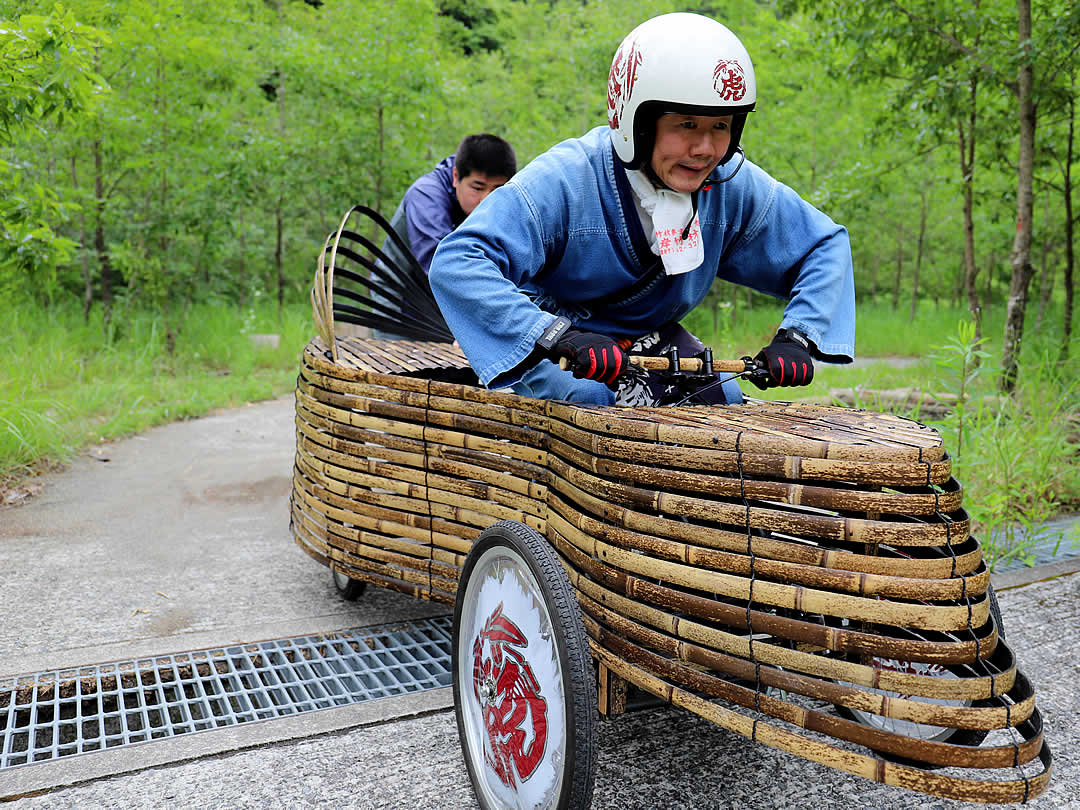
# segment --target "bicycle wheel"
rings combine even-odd
[[[885,731],[928,741],[943,742],[958,745],[978,746],[989,732],[983,730],[960,729],[943,727],[884,716],[865,711],[836,706],[839,714],[867,726]],[[976,674],[969,666],[945,665],[935,663],[913,662],[875,657],[869,663],[875,668],[938,678],[957,678]],[[996,596],[992,587],[988,585],[988,598],[990,602],[990,613],[998,631],[999,638],[1003,640],[1005,633]],[[919,697],[920,702],[952,706],[992,705],[991,701],[961,701],[936,698]],[[896,692],[866,687],[864,691],[873,692],[890,697],[907,697]],[[926,640],[926,633],[908,629],[904,634],[914,640]],[[903,758],[887,757],[903,763]]]
[[[486,529],[473,545],[460,577],[454,617],[452,662],[455,709],[462,751],[477,800],[481,808],[587,808],[591,802],[596,754],[596,686],[582,619],[575,595],[557,554],[541,535],[523,524],[505,520]]]

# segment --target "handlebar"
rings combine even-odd
[[[667,356],[650,356],[628,355],[629,365],[648,370],[664,372],[673,377],[692,378],[694,384],[705,385],[715,382],[715,373],[742,376],[759,385],[768,385],[771,380],[768,369],[756,360],[748,356],[735,360],[713,360],[710,349],[706,349],[701,356],[681,359],[676,351],[671,350]],[[573,365],[569,358],[560,357],[558,361],[560,369],[572,371]],[[677,365],[677,371],[672,370],[673,365]]]
[[[712,368],[715,372],[739,374],[755,370],[758,366],[751,358],[746,357],[739,360],[723,361],[712,361]],[[667,357],[631,355],[627,357],[630,364],[649,370],[670,370],[671,364]],[[679,370],[685,372],[701,372],[705,367],[705,362],[699,358],[679,358]],[[571,370],[571,364],[569,358],[559,357],[559,367],[563,370]]]

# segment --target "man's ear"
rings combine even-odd
[[[452,187],[456,189],[458,187],[460,180],[457,167],[456,166],[452,168]]]

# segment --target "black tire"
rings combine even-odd
[[[363,594],[366,589],[367,583],[362,581],[356,580],[349,577],[344,573],[336,569],[332,569],[332,579],[335,587],[341,597],[347,601],[355,601]]]
[[[951,729],[897,720],[837,706],[837,713],[863,725],[954,745],[978,746],[988,734],[987,730]],[[924,674],[941,677],[968,677],[975,674],[969,666],[921,665],[926,667]],[[992,586],[988,586],[987,594],[991,616],[998,630],[999,640],[1004,641],[1005,633],[996,596]],[[953,702],[957,705],[976,706],[987,706],[996,705],[994,700]],[[903,764],[911,764],[906,759],[882,752],[884,758]],[[909,630],[905,633],[913,639],[922,640],[926,636],[919,631]],[[878,659],[874,665],[888,668],[891,663]],[[932,768],[937,766],[916,763],[919,767]],[[882,694],[896,695],[890,691]]]
[[[462,751],[477,802],[485,810],[522,806],[582,810],[591,804],[596,758],[597,704],[595,674],[576,594],[554,549],[538,532],[518,522],[502,521],[486,529],[474,543],[462,570],[454,614],[452,660],[455,711]]]

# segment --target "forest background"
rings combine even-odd
[[[949,389],[957,406],[940,425],[983,498],[977,518],[986,530],[1041,520],[1080,505],[1080,474],[1076,470],[1077,348],[1073,330],[1076,83],[1080,69],[1080,6],[1068,0],[795,0],[676,3],[619,0],[69,0],[64,3],[0,0],[0,481],[11,487],[85,445],[223,404],[285,393],[292,385],[298,353],[314,331],[307,301],[315,259],[324,239],[351,205],[362,202],[390,214],[410,182],[452,151],[463,134],[488,130],[511,140],[521,165],[559,141],[606,123],[606,77],[613,51],[634,24],[668,10],[696,11],[721,20],[740,36],[755,61],[759,100],[743,138],[748,157],[849,228],[855,255],[859,353],[921,355],[907,382]],[[751,353],[771,336],[783,304],[718,283],[690,324],[715,346]],[[277,344],[250,340],[269,332]]]

